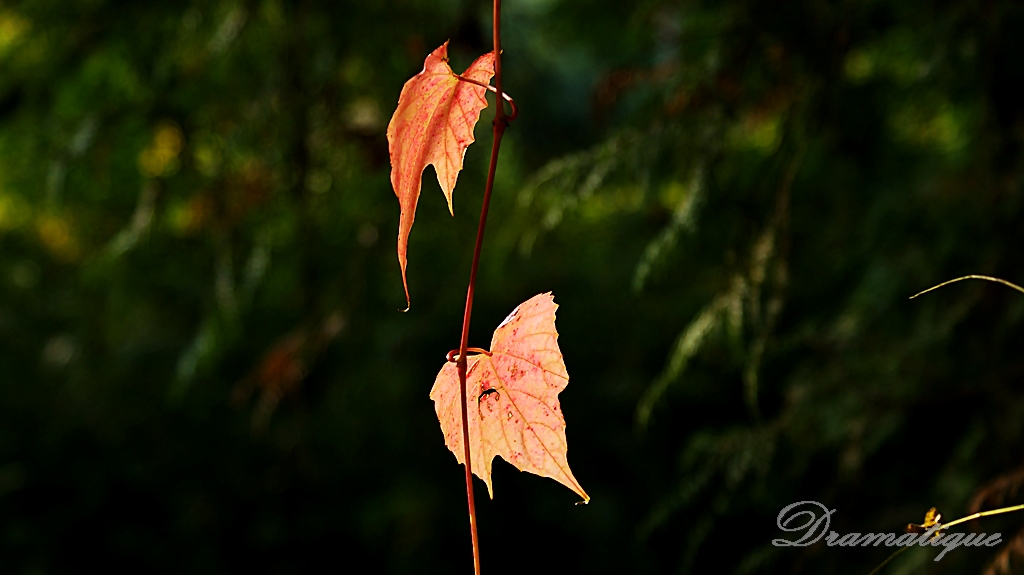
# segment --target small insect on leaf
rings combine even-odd
[[[908,533],[924,533],[938,523],[941,518],[941,514],[938,513],[935,507],[931,507],[926,513],[922,524],[908,524],[905,530]]]
[[[492,388],[484,390],[480,394],[478,398],[478,402],[483,400],[484,397],[491,393],[496,394],[500,399],[500,395],[499,393],[496,389]]]

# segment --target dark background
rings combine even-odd
[[[935,505],[946,519],[1021,501],[1024,472],[1024,295],[989,282],[961,282],[911,301],[908,296],[952,277],[978,272],[1024,284],[1024,9],[1018,2],[882,0],[713,1],[506,0],[504,8],[505,87],[522,110],[503,144],[474,313],[470,345],[487,346],[491,331],[519,302],[553,290],[570,385],[561,395],[573,472],[594,500],[586,507],[565,487],[495,461],[493,502],[476,483],[484,573],[866,573],[888,556],[885,548],[773,548],[778,511],[797,500],[816,500],[836,510],[831,528],[839,532],[897,532]],[[484,2],[440,0],[118,2],[106,0],[0,2],[0,573],[80,573],[121,567],[144,573],[470,573],[472,569],[462,470],[444,444],[428,393],[447,351],[456,347],[489,148],[491,108],[485,111],[455,194],[454,220],[428,169],[408,257],[412,310],[406,314],[395,248],[399,208],[390,185],[385,129],[403,84],[446,39],[457,72],[490,47],[490,6]],[[1001,547],[903,554],[886,573],[976,573],[1020,566],[1022,514],[978,521],[981,531],[1004,533]]]

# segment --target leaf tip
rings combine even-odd
[[[407,304],[406,308],[398,311],[404,313],[408,312],[411,307],[411,300],[408,285],[406,273],[406,261],[402,258],[400,253],[400,260],[403,284],[404,291],[405,293]]]

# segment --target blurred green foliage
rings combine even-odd
[[[908,295],[960,274],[983,273],[1022,283],[1024,228],[1024,7],[1009,1],[844,0],[837,2],[510,0],[504,3],[505,86],[522,110],[503,146],[477,295],[470,345],[482,345],[513,306],[537,293],[553,290],[570,385],[563,395],[573,471],[594,501],[584,508],[559,485],[495,464],[493,502],[478,492],[484,572],[689,573],[866,573],[887,556],[884,548],[773,548],[778,511],[797,500],[818,500],[836,511],[831,528],[841,533],[896,532],[934,505],[948,518],[1019,501],[1024,459],[1024,297],[997,284],[959,283],[910,302]],[[150,573],[470,572],[462,471],[446,449],[427,393],[447,351],[456,346],[490,138],[486,120],[467,156],[451,218],[429,170],[410,247],[411,311],[406,315],[395,249],[398,207],[390,186],[385,128],[401,88],[431,50],[448,39],[455,70],[490,47],[490,3],[449,0],[119,2],[112,0],[0,2],[0,569],[5,573],[72,573],[122,566]],[[979,573],[1016,545],[953,551],[937,564],[928,553],[905,553],[891,572]],[[979,529],[1013,539],[1024,519],[1013,515],[982,521]]]

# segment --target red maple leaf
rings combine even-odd
[[[401,208],[397,249],[408,306],[409,292],[406,274],[408,241],[420,193],[422,174],[428,164],[433,166],[452,213],[452,195],[467,147],[474,142],[473,131],[482,111],[487,105],[484,86],[460,80],[447,64],[447,41],[427,57],[422,71],[405,83],[400,96],[398,106],[389,124],[387,132],[392,169],[391,180]],[[486,85],[494,74],[494,53],[489,52],[477,58],[462,76]]]
[[[557,334],[554,323],[556,306],[549,292],[538,295],[519,305],[495,330],[489,354],[469,356],[467,370],[467,399],[469,438],[473,473],[485,481],[492,499],[491,469],[493,456],[498,455],[521,470],[552,478],[573,490],[587,502],[590,498],[574,478],[567,462],[565,424],[557,396],[568,384],[568,374],[557,343]],[[459,376],[455,363],[448,362],[439,373],[430,394],[448,447],[460,463],[464,463]]]

